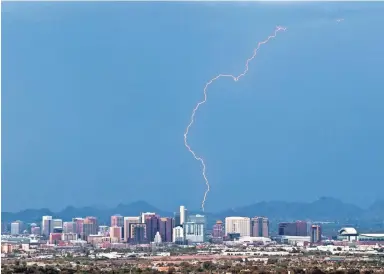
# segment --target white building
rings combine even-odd
[[[227,235],[230,233],[239,233],[241,237],[245,236],[249,236],[251,235],[250,231],[251,225],[250,218],[246,217],[229,217],[225,218],[225,234]]]
[[[180,206],[180,224],[183,225],[185,221],[186,222],[187,220],[187,208],[186,210],[185,206],[181,205],[183,206]]]
[[[184,231],[183,227],[179,226],[173,228],[173,232],[172,237],[173,235],[173,241],[174,243],[178,243],[180,244],[184,243]]]
[[[188,242],[188,244],[195,243],[200,243],[204,242],[204,223],[186,222],[183,224],[185,240],[189,241]]]
[[[11,225],[11,235],[20,235],[22,232],[22,225],[21,221],[15,221],[17,222],[12,222]]]
[[[157,232],[154,238],[154,243],[157,244],[161,244],[162,242],[161,236],[159,232]]]
[[[124,239],[127,243],[131,234],[130,228],[130,224],[139,223],[140,223],[140,217],[137,216],[133,217],[124,217]]]
[[[52,223],[53,228],[61,228],[62,230],[63,226],[63,222],[62,219],[54,219],[53,218]]]
[[[52,216],[43,216],[42,219],[42,234],[45,236],[49,236],[50,233],[53,232]]]

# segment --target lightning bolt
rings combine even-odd
[[[202,173],[206,186],[206,191],[205,191],[201,206],[203,211],[205,210],[205,204],[208,192],[210,191],[210,185],[206,175],[206,166],[204,160],[194,152],[188,143],[187,138],[188,140],[188,134],[190,129],[194,122],[195,116],[197,111],[200,107],[202,105],[207,102],[207,92],[208,88],[212,83],[220,78],[232,78],[236,82],[248,72],[249,68],[249,64],[256,56],[260,47],[269,42],[273,38],[277,36],[278,32],[287,30],[286,28],[278,25],[275,29],[273,34],[269,36],[265,41],[259,42],[256,48],[254,49],[253,54],[250,58],[246,60],[245,66],[245,70],[240,74],[236,76],[229,74],[220,74],[216,76],[207,82],[204,88],[204,99],[197,104],[193,110],[190,119],[190,121],[185,131],[184,136],[184,142],[185,146],[193,156],[196,160],[200,162],[202,166]]]

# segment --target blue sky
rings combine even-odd
[[[79,206],[101,204],[109,206],[143,199],[163,209],[171,209],[183,203],[190,208],[199,208],[205,188],[200,166],[183,145],[183,134],[193,108],[202,97],[205,83],[219,73],[240,74],[255,45],[273,32],[276,25],[284,25],[289,29],[261,48],[246,77],[236,83],[229,80],[218,81],[210,87],[208,102],[199,111],[190,134],[190,144],[206,161],[211,188],[206,205],[206,210],[217,210],[244,205],[263,200],[312,201],[321,196],[330,196],[365,206],[377,198],[384,198],[384,171],[383,80],[384,50],[383,19],[384,3],[188,3],[70,2],[62,3],[2,3],[2,201],[3,211],[45,207],[57,210],[69,205]],[[336,18],[345,18],[344,22],[337,24]]]

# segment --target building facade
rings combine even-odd
[[[176,244],[180,244],[180,245],[185,243],[184,232],[184,230],[182,226],[177,226],[173,228],[173,242]]]
[[[225,219],[225,233],[226,235],[230,234],[234,234],[238,233],[241,237],[244,236],[249,236],[251,235],[250,230],[251,225],[250,218],[246,217],[228,217],[226,218]]]
[[[130,242],[130,234],[131,236],[130,225],[133,224],[140,223],[140,217],[136,216],[132,216],[134,217],[124,217],[124,238],[125,242]]]
[[[311,243],[320,243],[322,239],[321,238],[322,230],[320,225],[311,225],[311,235],[310,233],[311,239]]]
[[[251,236],[256,237],[269,237],[269,222],[268,218],[264,217],[253,217],[251,220]]]
[[[160,218],[159,223],[159,231],[161,238],[163,242],[172,242],[172,236],[174,225],[174,219],[169,217],[163,217],[165,218]]]
[[[50,233],[54,231],[53,230],[52,216],[43,216],[42,219],[42,235],[46,237],[49,237]]]
[[[136,244],[143,244],[148,242],[147,237],[146,224],[138,223],[133,223],[135,224],[130,224],[130,242]]]
[[[187,242],[188,244],[197,243],[203,243],[204,241],[205,231],[204,226],[205,228],[205,224],[203,223],[187,222],[184,222],[183,226],[184,234],[184,238]]]

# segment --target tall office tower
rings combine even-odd
[[[63,228],[63,223],[62,219],[53,219],[52,221],[53,229],[58,228]]]
[[[173,242],[177,244],[184,244],[185,242],[184,234],[184,230],[182,226],[178,226],[173,228]]]
[[[321,238],[322,230],[320,225],[311,225],[311,243],[317,243],[321,242],[322,239]]]
[[[123,227],[124,223],[124,217],[118,214],[111,216],[111,227],[117,226],[119,227]]]
[[[180,226],[181,225],[180,220],[180,212],[176,212],[174,213],[175,227],[177,226]]]
[[[308,236],[308,231],[307,222],[303,221],[296,221],[296,236]]]
[[[138,223],[133,223],[135,224],[130,224],[130,239],[131,243],[140,244],[147,243],[148,241],[146,235],[147,235],[146,228],[146,224]]]
[[[255,217],[251,219],[251,236],[256,237],[269,237],[269,222],[268,218],[262,217]]]
[[[304,221],[295,221],[297,222],[293,222],[289,223],[288,222],[280,223],[279,226],[279,230],[278,234],[280,235],[295,236],[306,236],[308,235],[307,230],[307,223]]]
[[[122,234],[123,232],[122,236],[124,239],[124,228],[123,230],[124,222],[124,217],[118,214],[114,214],[116,215],[111,216],[111,227],[117,226],[122,228]]]
[[[51,232],[53,232],[52,216],[43,216],[42,219],[42,235],[46,237],[48,237]]]
[[[23,223],[20,221],[16,221],[11,223],[11,235],[18,235],[22,234],[23,227]]]
[[[165,218],[160,218],[159,225],[159,232],[163,243],[164,242],[172,242],[172,236],[174,224],[174,219],[169,217],[163,217]]]
[[[250,236],[250,218],[246,217],[229,217],[225,218],[225,234],[227,235],[230,233],[239,233],[241,237],[242,236]]]
[[[81,238],[83,233],[83,229],[84,219],[79,217],[75,218],[73,218],[72,221],[75,222],[76,226],[76,233],[77,233],[79,238]]]
[[[159,221],[160,217],[157,215],[147,215],[145,218],[146,230],[147,236],[147,240],[150,242],[154,241],[154,238],[156,234],[159,230]]]
[[[63,225],[63,233],[76,233],[76,223],[74,222],[64,222]]]
[[[180,225],[181,225],[185,224],[183,223],[187,221],[187,208],[186,210],[185,206],[181,205],[183,206],[180,206]]]
[[[206,220],[205,215],[195,214],[191,215],[188,215],[187,218],[187,222],[201,223],[205,224],[206,222]]]
[[[204,242],[205,230],[205,225],[204,223],[184,222],[183,227],[185,240],[186,240],[188,244],[195,243],[202,243]]]
[[[97,219],[98,218],[89,216],[84,219],[83,228],[82,240],[88,241],[87,240],[89,235],[96,235],[98,230],[98,226]]]
[[[212,233],[212,237],[215,238],[223,238],[224,236],[224,229],[223,222],[219,220],[218,220],[215,225],[213,225]]]
[[[278,230],[278,235],[296,236],[297,236],[296,223],[282,222],[284,223],[279,223]]]
[[[122,238],[122,227],[118,226],[112,226],[114,227],[110,227],[110,237],[112,242],[121,242]]]
[[[124,217],[124,238],[125,242],[130,242],[130,234],[131,236],[130,229],[130,224],[139,223],[140,223],[140,217],[136,216],[137,217]]]
[[[141,223],[145,223],[146,217],[150,216],[154,216],[157,214],[153,212],[143,212],[145,213],[141,213]]]

